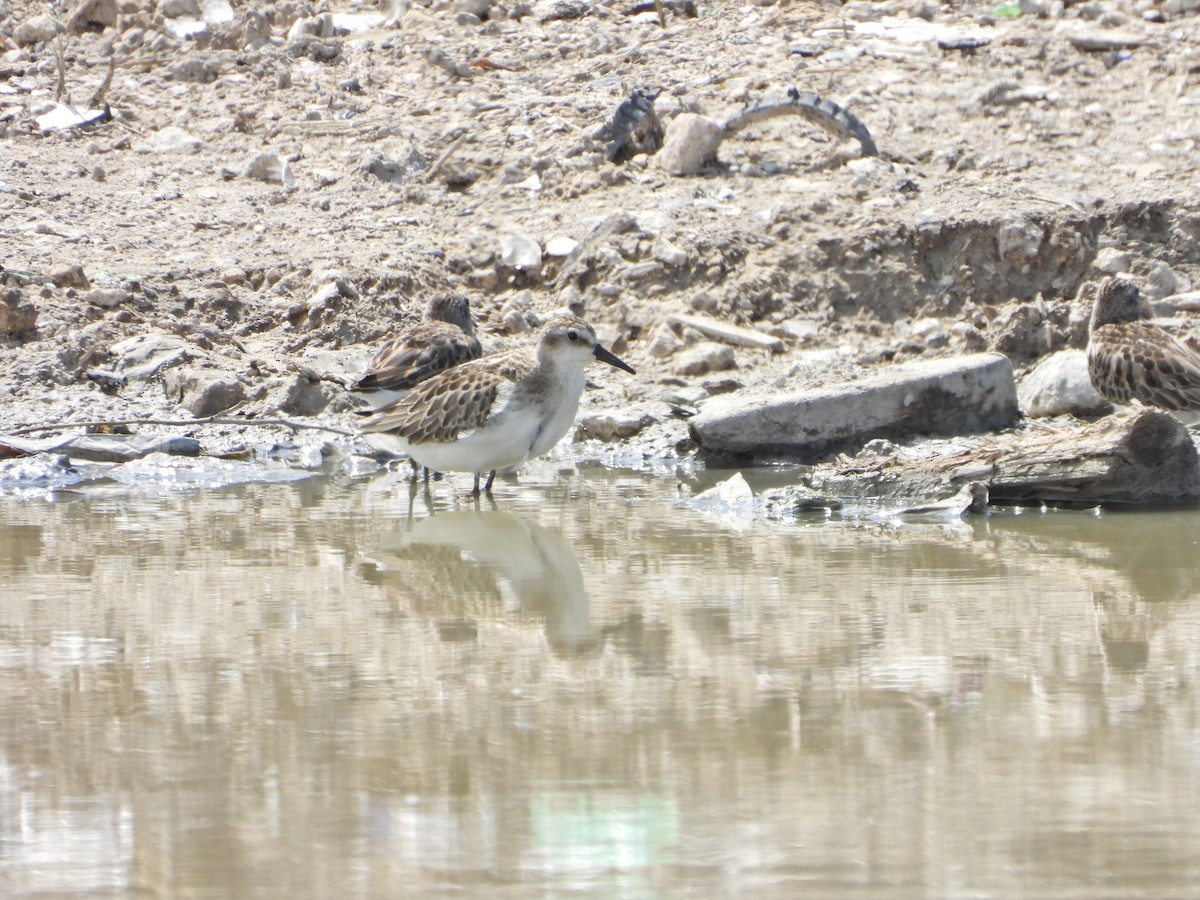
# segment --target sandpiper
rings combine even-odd
[[[468,298],[452,293],[440,293],[430,299],[423,320],[403,330],[377,352],[362,376],[353,383],[350,390],[369,394],[373,406],[379,407],[393,401],[413,386],[446,369],[481,356],[481,346],[471,314]]]
[[[489,472],[484,491],[490,494],[496,470],[513,467],[547,452],[561,440],[573,424],[586,381],[585,366],[594,358],[634,374],[634,369],[601,345],[589,323],[575,316],[557,316],[545,324],[535,353],[517,349],[464,363],[420,383],[396,401],[376,411],[362,423],[362,431],[389,439],[396,452],[407,454],[422,465],[435,470],[474,473],[473,495],[479,496],[481,473]]]
[[[1099,393],[1115,405],[1126,406],[1133,402],[1170,411],[1187,424],[1192,424],[1200,415],[1200,354],[1149,321],[1137,287],[1126,279],[1107,276],[1098,288],[1089,328],[1088,369],[1092,383]]]

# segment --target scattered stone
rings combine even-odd
[[[122,288],[108,288],[98,287],[90,290],[82,297],[85,301],[94,305],[106,308],[112,308],[127,302],[130,298],[129,293]]]
[[[1116,29],[1080,29],[1067,32],[1066,38],[1076,49],[1087,52],[1102,52],[1137,48],[1143,45],[1147,39],[1145,35],[1131,31]]]
[[[901,439],[917,435],[960,434],[1005,428],[1020,418],[1012,364],[1002,355],[986,353],[888,367],[857,381],[781,396],[731,397],[710,399],[689,422],[690,434],[707,454],[814,461],[839,450],[855,449],[873,438]]]
[[[1133,256],[1129,251],[1111,247],[1106,247],[1099,250],[1093,263],[1093,267],[1098,271],[1106,274],[1115,275],[1123,272],[1127,272],[1132,268]]]
[[[265,151],[257,154],[248,162],[243,172],[244,177],[271,183],[283,184],[287,188],[295,187],[295,180],[290,168],[288,161],[280,157],[277,153]]]
[[[214,60],[196,57],[178,61],[167,70],[166,77],[170,80],[191,83],[206,84],[214,82],[219,75],[219,66]]]
[[[465,78],[471,75],[470,65],[465,61],[453,58],[443,49],[435,45],[430,45],[421,50],[421,55],[432,65],[443,70],[453,78]]]
[[[66,30],[66,26],[52,15],[47,13],[29,19],[17,26],[12,35],[15,42],[20,46],[29,46],[51,41],[59,34]]]
[[[1174,271],[1169,265],[1161,261],[1154,261],[1150,265],[1146,278],[1145,293],[1152,299],[1156,300],[1190,290],[1191,286],[1190,280]]]
[[[671,268],[682,268],[688,263],[688,255],[686,251],[674,245],[669,241],[661,237],[655,241],[651,251],[654,259]]]
[[[683,314],[669,316],[668,323],[679,329],[689,328],[694,329],[706,337],[729,344],[767,350],[773,353],[783,352],[784,346],[782,340],[776,337],[704,316]]]
[[[686,346],[670,325],[664,322],[657,326],[653,332],[649,342],[648,351],[651,356],[658,359],[665,358],[675,354]]]
[[[92,30],[102,30],[116,25],[118,10],[116,0],[76,0],[67,19],[67,27],[70,32],[75,33]]]
[[[306,57],[316,62],[328,63],[336,60],[342,55],[343,45],[342,40],[334,39],[325,40],[309,35],[301,35],[293,40],[289,40],[286,46],[287,53],[294,58]]]
[[[1111,404],[1093,387],[1087,368],[1087,356],[1085,350],[1069,349],[1060,351],[1044,358],[1022,379],[1018,389],[1018,398],[1025,415],[1033,418],[1063,415],[1089,416],[1111,411]]]
[[[149,380],[165,369],[206,355],[200,349],[176,336],[160,333],[150,333],[129,338],[112,345],[109,349],[110,354],[116,358],[115,370],[130,380]]]
[[[1027,360],[1036,358],[1061,347],[1066,341],[1064,330],[1058,326],[1043,303],[1028,303],[1018,305],[1004,313],[991,325],[990,349],[1003,353],[1014,360]]]
[[[718,147],[724,134],[722,125],[710,118],[694,113],[682,113],[673,119],[667,127],[661,151],[656,156],[659,165],[665,172],[675,175],[698,174],[716,163]]]
[[[170,369],[164,377],[164,387],[168,398],[177,402],[198,418],[211,416],[231,408],[247,399],[245,387],[237,378],[212,369],[190,367]]]
[[[0,336],[17,336],[35,330],[37,322],[37,309],[31,304],[23,301],[22,292],[16,288],[0,290]]]
[[[711,342],[702,342],[679,354],[674,368],[679,374],[687,376],[698,376],[737,368],[737,361],[732,347]]]
[[[146,138],[145,149],[158,153],[193,153],[199,151],[204,144],[202,140],[177,126],[167,126],[151,134]]]
[[[201,16],[201,0],[160,0],[159,11],[165,18],[177,18],[187,16]]]
[[[71,264],[63,265],[51,270],[49,276],[53,284],[61,288],[71,287],[76,288],[86,288],[91,285],[81,264],[77,263]]]
[[[509,233],[501,236],[501,260],[505,266],[521,271],[539,271],[542,264],[542,251],[537,241],[524,233]]]
[[[332,397],[324,384],[297,373],[285,383],[276,407],[285,415],[312,416],[321,413],[329,404]]]
[[[575,434],[575,441],[591,439],[607,442],[631,438],[659,420],[656,410],[662,408],[662,404],[651,402],[641,402],[617,409],[600,411],[581,416]]]

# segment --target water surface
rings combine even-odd
[[[1200,653],[1199,514],[1005,513],[953,522],[828,521],[819,516],[784,525],[720,520],[680,504],[675,477],[546,464],[522,484],[504,483],[478,510],[443,482],[411,503],[406,483],[392,476],[174,490],[82,485],[73,493],[0,495],[0,894],[7,896],[371,897],[496,896],[1146,897],[1191,895],[1200,883]]]

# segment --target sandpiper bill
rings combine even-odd
[[[479,495],[481,474],[489,472],[484,491],[490,494],[496,471],[515,466],[546,453],[564,437],[573,424],[586,380],[585,367],[594,358],[634,374],[634,369],[601,345],[589,323],[575,316],[558,316],[545,323],[535,353],[517,349],[460,364],[414,386],[408,393],[364,419],[361,431],[388,439],[394,452],[407,454],[423,466],[440,471],[473,472],[473,495]]]
[[[1200,418],[1200,355],[1162,328],[1149,322],[1138,288],[1128,280],[1117,277],[1106,277],[1099,286],[1090,322],[1087,354],[1090,379],[1099,393],[1115,405],[1127,406],[1134,402],[1170,411],[1186,424],[1195,424]]]
[[[470,310],[468,298],[452,293],[440,293],[430,298],[423,320],[403,330],[379,350],[369,364],[365,373],[351,385],[350,390],[366,394],[370,403],[377,408],[393,401],[415,385],[449,368],[480,357],[481,346]]]

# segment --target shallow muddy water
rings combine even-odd
[[[0,895],[229,897],[442,896],[1065,897],[1186,896],[1200,880],[1200,513],[1005,512],[956,522],[802,519],[785,525],[721,520],[681,504],[675,477],[546,464],[520,485],[505,481],[478,511],[443,482],[413,501],[397,476],[180,489],[130,484],[81,485],[76,492],[0,494]]]

